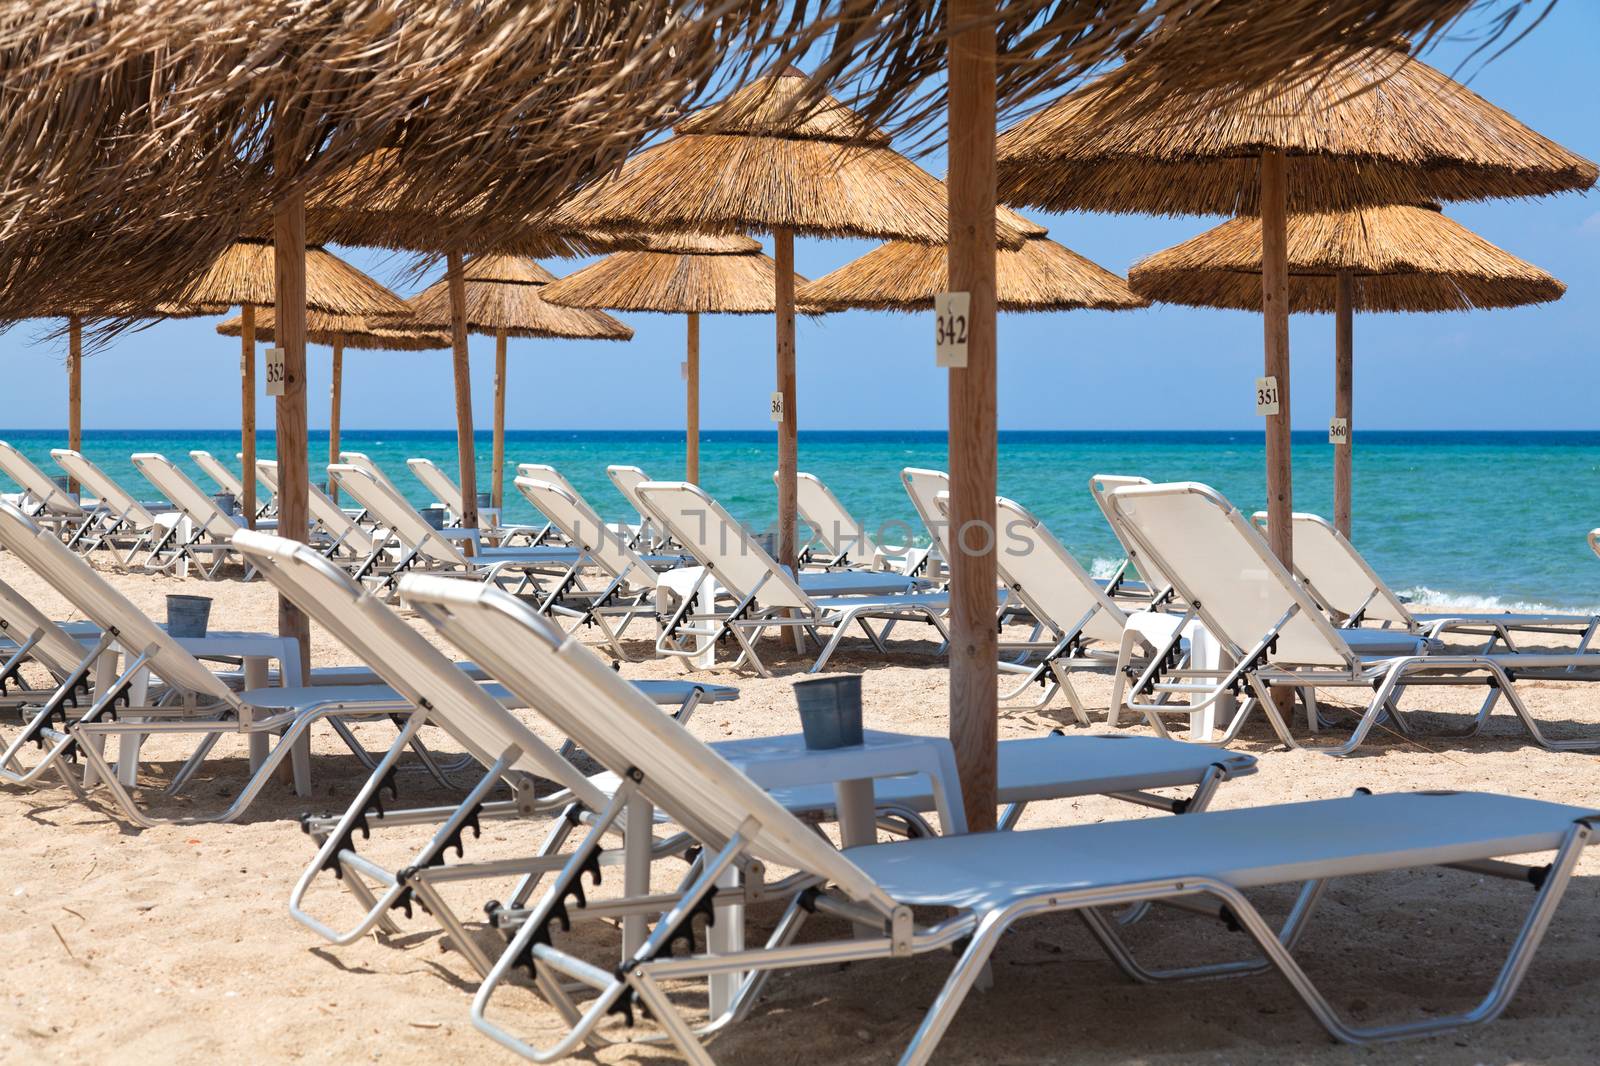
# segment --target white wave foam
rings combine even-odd
[[[1095,557],[1089,569],[1091,576],[1097,579],[1109,579],[1123,561],[1121,558],[1115,558]]]
[[[1398,590],[1399,595],[1413,607],[1436,613],[1442,611],[1460,611],[1466,613],[1520,613],[1524,614],[1553,613],[1600,614],[1600,605],[1575,606],[1571,605],[1554,605],[1536,601],[1528,601],[1437,590],[1426,586]]]

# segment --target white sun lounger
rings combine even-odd
[[[231,543],[232,534],[242,527],[236,518],[224,512],[215,500],[165,457],[155,453],[136,453],[130,458],[136,469],[188,519],[190,528],[186,535],[176,523],[153,544],[145,565],[159,570],[170,570],[189,560],[196,562],[207,579],[217,579],[222,568],[234,554]],[[243,578],[248,581],[255,572],[247,564]],[[210,555],[208,564],[201,561],[201,555]]]
[[[339,456],[340,464],[356,466],[387,487],[397,495],[404,497],[397,486],[366,453],[341,451]]]
[[[1122,487],[1110,493],[1112,507],[1141,554],[1171,580],[1188,607],[1184,622],[1196,620],[1227,649],[1232,669],[1205,671],[1171,666],[1166,651],[1158,653],[1131,687],[1126,703],[1162,733],[1161,713],[1193,710],[1245,685],[1250,693],[1219,743],[1231,741],[1253,708],[1261,707],[1285,746],[1298,746],[1272,700],[1272,689],[1297,690],[1306,701],[1309,720],[1318,723],[1315,695],[1317,688],[1363,688],[1373,693],[1347,742],[1319,750],[1341,756],[1355,749],[1384,715],[1405,736],[1412,732],[1397,702],[1407,686],[1444,685],[1487,687],[1488,693],[1467,733],[1479,730],[1503,695],[1533,740],[1554,751],[1599,748],[1600,739],[1548,739],[1516,690],[1517,679],[1600,680],[1600,653],[1453,653],[1424,637],[1397,630],[1335,628],[1311,593],[1283,568],[1257,529],[1212,488],[1194,483]],[[1188,698],[1189,706],[1164,703],[1162,698]]]
[[[517,467],[517,476],[530,478],[555,485],[599,514],[599,510],[593,506],[559,470],[547,464],[521,463]],[[606,527],[633,547],[643,547],[646,543],[640,539],[642,526],[639,522],[612,521],[606,523]],[[533,543],[543,543],[547,537],[559,538],[561,534],[557,526],[551,525],[541,532]],[[624,468],[631,471],[638,468]]]
[[[391,590],[399,573],[415,567],[446,571],[462,576],[497,582],[515,573],[519,592],[536,586],[535,573],[558,574],[578,560],[578,553],[570,548],[546,547],[488,547],[481,544],[478,529],[435,530],[401,495],[366,471],[356,466],[336,464],[327,467],[340,489],[365,508],[368,515],[388,531],[388,540],[378,542],[380,549],[387,549],[397,558],[383,573],[377,570],[385,552],[375,551],[356,572],[357,579],[375,578],[380,589]],[[461,540],[471,543],[475,552],[470,559],[456,546]]]
[[[80,453],[66,449],[54,449],[50,456],[97,501],[93,520],[81,526],[78,543],[68,543],[85,551],[107,546],[122,551],[119,561],[124,567],[131,567],[136,553],[152,545],[162,529],[168,529],[181,516],[167,501],[141,502]]]
[[[60,529],[64,535],[70,534],[74,526],[80,525],[89,519],[89,515],[76,500],[26,456],[6,441],[0,440],[0,471],[18,484],[24,492],[19,507],[27,514]]]
[[[1017,920],[1060,911],[1077,913],[1125,973],[1144,981],[1279,969],[1319,1022],[1341,1041],[1367,1043],[1452,1030],[1497,1018],[1514,994],[1592,835],[1596,811],[1533,800],[1471,793],[1369,795],[1253,809],[1036,830],[934,837],[837,850],[703,743],[658,715],[599,660],[519,602],[495,590],[409,576],[402,584],[405,601],[617,775],[620,786],[535,908],[527,914],[474,998],[472,1018],[479,1030],[526,1058],[545,1063],[572,1054],[587,1041],[626,1039],[618,1029],[599,1032],[609,1015],[644,1007],[687,1062],[711,1063],[701,1039],[746,1016],[773,970],[959,951],[961,957],[900,1060],[909,1066],[927,1063],[1000,939]],[[1490,993],[1473,1011],[1363,1029],[1344,1021],[1297,963],[1292,952],[1327,883],[1336,878],[1428,866],[1534,881],[1538,894]],[[600,855],[602,839],[637,795],[650,800],[705,847],[679,888],[664,897],[595,900],[577,884]],[[1144,968],[1105,913],[1107,908],[1158,901],[1224,918],[1250,936],[1266,958],[1162,972]],[[766,944],[727,952],[701,951],[693,920],[733,894],[748,899],[754,887],[757,898],[790,900]],[[648,938],[621,967],[598,967],[569,952],[555,939],[573,920],[636,913],[647,906],[660,914]],[[500,987],[524,966],[569,1026],[561,1038],[537,1047],[489,1010]],[[744,974],[727,1009],[696,1030],[667,995],[663,983]],[[1303,886],[1283,929],[1272,929],[1244,892],[1278,884]],[[797,939],[810,913],[843,918],[858,932]],[[1539,870],[1499,860],[1532,852],[1556,852],[1551,866]],[[795,871],[780,882],[766,882],[765,870]],[[736,872],[744,888],[726,888]],[[916,907],[935,909],[919,922]]]
[[[308,500],[310,515],[318,530],[329,541],[324,554],[345,554],[364,561],[379,549],[373,535],[359,525],[330,497],[316,483],[308,483]],[[274,460],[256,460],[257,480],[275,500],[279,493],[278,463]]]
[[[949,639],[941,617],[949,608],[945,594],[914,591],[914,580],[899,575],[864,572],[826,572],[796,577],[779,566],[717,502],[696,486],[685,482],[644,482],[635,489],[674,541],[686,547],[705,570],[692,591],[683,597],[678,610],[665,622],[657,644],[657,653],[693,659],[703,649],[683,645],[684,637],[713,640],[730,633],[743,650],[735,665],[748,661],[762,676],[771,676],[754,648],[764,630],[799,627],[823,645],[810,673],[824,668],[851,625],[859,625],[879,651],[886,651],[882,635],[869,628],[868,620],[927,620],[945,640]],[[699,588],[711,578],[737,602],[725,612],[712,605],[694,614]],[[819,634],[823,628],[833,631],[825,645]]]
[[[649,507],[638,494],[636,486],[652,480],[640,467],[624,465],[609,465],[606,469],[607,476],[638,516],[635,546],[657,551],[674,547],[664,540],[670,535],[654,523]]]
[[[431,460],[424,458],[411,458],[406,461],[408,467],[438,503],[445,508],[453,525],[461,526],[460,517],[463,513],[463,496],[458,484]],[[534,537],[539,531],[525,527],[503,527],[499,520],[498,508],[480,508],[479,528],[503,544],[506,538],[516,536]],[[531,543],[542,543],[536,539]]]
[[[1174,593],[1171,586],[1149,560],[1141,560],[1136,557],[1137,549],[1119,527],[1117,518],[1109,504],[1110,493],[1121,487],[1152,484],[1147,477],[1098,474],[1091,477],[1089,484],[1090,492],[1123,550],[1124,558],[1106,581],[1108,590],[1113,595],[1123,593],[1149,599],[1158,607],[1170,603]],[[1130,568],[1137,571],[1138,579],[1130,573]]]
[[[216,484],[221,491],[232,495],[242,504],[245,496],[244,485],[240,477],[230,470],[208,450],[191,450],[188,454],[202,472]]]
[[[91,703],[92,683],[99,653],[96,639],[87,644],[41,613],[27,597],[0,581],[0,693],[0,707],[17,712],[20,731],[7,742],[0,754],[0,782],[13,785],[29,785],[46,772],[56,771],[71,788],[77,785],[56,760],[46,759],[30,767],[20,758],[26,746],[33,743],[43,752],[49,745],[43,731],[56,718],[66,721],[70,711],[86,710]],[[32,687],[21,671],[30,662],[49,676],[48,686]]]
[[[1340,626],[1352,628],[1363,626],[1396,627],[1432,638],[1448,632],[1486,634],[1491,638],[1483,650],[1488,653],[1499,646],[1516,651],[1513,633],[1578,635],[1578,651],[1587,648],[1600,626],[1600,614],[1488,612],[1484,613],[1412,612],[1347,538],[1323,517],[1308,513],[1293,513],[1292,520],[1295,541],[1294,572]],[[1258,527],[1266,530],[1267,512],[1259,512],[1251,517]]]
[[[812,560],[828,568],[855,566],[870,569],[885,569],[909,575],[917,573],[926,562],[930,548],[879,546],[868,534],[864,527],[843,505],[825,483],[813,474],[802,472],[797,474],[797,495],[799,516],[809,528],[813,540],[807,550]],[[821,548],[820,557],[811,547]]]

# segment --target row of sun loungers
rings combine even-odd
[[[1253,522],[1207,486],[1100,477],[1090,487],[1130,560],[1111,580],[1095,580],[1022,504],[996,499],[996,530],[1012,549],[1001,554],[995,618],[1035,627],[1006,669],[1047,700],[1061,690],[1080,723],[1090,718],[1071,681],[1079,669],[1114,673],[1112,709],[1142,715],[1156,737],[1055,735],[999,744],[999,833],[962,833],[958,783],[902,776],[878,782],[877,815],[908,839],[837,848],[813,824],[841,817],[831,788],[762,788],[730,761],[735,748],[697,740],[683,725],[700,703],[738,699],[737,689],[698,681],[629,681],[619,673],[630,624],[650,620],[656,653],[697,661],[726,637],[739,651],[726,666],[771,673],[759,653],[764,633],[806,633],[820,671],[855,626],[882,652],[896,623],[924,622],[942,637],[946,597],[937,582],[949,481],[937,471],[907,469],[902,478],[931,543],[909,551],[879,546],[818,478],[803,478],[802,513],[816,534],[800,571],[787,571],[703,489],[616,466],[608,471],[637,518],[609,522],[553,468],[525,463],[513,485],[549,522],[542,528],[435,529],[364,455],[329,468],[354,513],[312,487],[310,544],[273,535],[270,499],[250,531],[165,458],[140,454],[134,463],[188,523],[133,499],[74,452],[56,458],[101,504],[91,511],[21,478],[28,508],[0,502],[0,544],[71,603],[86,621],[61,625],[0,583],[0,706],[18,725],[0,757],[0,783],[105,795],[136,826],[167,820],[135,795],[142,739],[181,732],[197,743],[165,791],[180,794],[226,736],[267,741],[247,783],[222,809],[184,820],[236,820],[286,761],[305,792],[310,730],[330,728],[371,773],[344,813],[302,819],[316,851],[290,896],[292,917],[331,943],[344,945],[421,907],[480,977],[470,1014],[478,1030],[537,1062],[635,1035],[625,1026],[648,1021],[689,1062],[710,1063],[705,1040],[749,1015],[774,972],[867,959],[960,956],[901,1059],[925,1063],[1014,923],[1047,912],[1074,912],[1115,964],[1138,982],[1279,972],[1333,1037],[1358,1045],[1456,1029],[1498,1017],[1526,974],[1600,811],[1471,792],[1369,795],[1213,813],[1206,809],[1219,786],[1257,770],[1254,757],[1172,739],[1166,720],[1181,712],[1213,743],[1227,743],[1258,710],[1287,746],[1298,743],[1275,694],[1295,692],[1318,727],[1317,689],[1370,690],[1343,753],[1381,722],[1409,731],[1399,700],[1414,685],[1486,685],[1475,728],[1502,698],[1545,747],[1595,747],[1596,741],[1548,739],[1514,689],[1519,678],[1600,679],[1591,616],[1415,614],[1330,526],[1298,515],[1296,572],[1278,565]],[[1365,1028],[1346,1020],[1297,964],[1296,948],[1333,878],[1433,866],[1533,883],[1534,903],[1485,999],[1465,1012]],[[98,547],[151,571],[189,563],[262,575],[364,664],[309,674],[281,663],[276,686],[248,688],[148,619],[81,556]],[[1247,934],[1260,955],[1163,971],[1141,962],[1121,930],[1155,906],[1210,915]],[[1099,794],[1183,816],[1028,830],[1015,828],[1026,804]],[[471,933],[442,886],[517,876],[516,890],[488,912],[506,940],[498,952]],[[471,782],[459,804],[417,810],[383,804],[402,763]],[[566,1022],[561,1035],[536,1046],[497,996],[524,973]],[[523,858],[474,861],[466,836],[488,818],[535,826],[543,839]],[[403,866],[380,865],[363,848],[368,835],[409,825],[432,830]],[[780,905],[783,915],[766,941],[748,947],[726,927],[756,901]],[[603,965],[563,935],[575,923],[617,922],[616,957]],[[724,983],[706,1019],[686,1017],[666,987],[687,980]],[[1274,885],[1299,889],[1288,916],[1274,927],[1245,893]],[[617,661],[609,665],[556,623],[597,623]],[[351,727],[389,722],[396,735],[381,756],[364,749]],[[449,477],[420,460],[411,469],[452,514]],[[690,864],[673,889],[651,888],[652,863],[671,857]],[[403,604],[464,656],[453,661],[396,612]],[[1571,637],[1576,647],[1557,653],[1522,649],[1530,635]],[[354,917],[330,917],[332,884],[354,899]],[[446,737],[463,762],[445,769],[430,748]],[[548,744],[516,712],[532,713],[566,743]],[[830,930],[799,935],[816,912],[846,921]],[[193,458],[227,492],[225,464]],[[585,773],[565,756],[578,747],[602,769]],[[275,495],[277,467],[262,462],[257,477]],[[1506,858],[1553,853],[1548,866],[1509,863]],[[1448,637],[1486,638],[1466,652],[1445,646]]]

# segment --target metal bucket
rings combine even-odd
[[[806,748],[813,750],[822,750],[861,745],[863,741],[861,675],[845,675],[837,677],[809,679],[796,682],[794,687]]]
[[[441,529],[445,528],[447,517],[445,508],[441,506],[430,506],[423,508],[420,512],[428,525],[434,529]]]
[[[210,597],[187,595],[168,595],[166,599],[167,605],[167,630],[170,636],[195,638],[207,636],[209,615],[213,601]]]
[[[219,508],[226,515],[237,515],[240,511],[238,498],[234,494],[227,492],[219,492],[212,497]]]
[[[477,505],[480,510],[492,508],[492,493],[477,493]]]

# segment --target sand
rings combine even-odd
[[[77,802],[63,788],[0,789],[0,959],[0,1062],[111,1061],[122,1063],[330,1061],[505,1063],[517,1060],[472,1028],[467,1011],[475,975],[425,915],[399,920],[403,932],[334,948],[289,918],[288,893],[313,852],[296,816],[342,808],[364,777],[357,761],[323,730],[314,746],[312,799],[274,785],[239,824],[133,830],[107,804]],[[1594,1063],[1600,1043],[1600,849],[1585,859],[1520,994],[1499,1022],[1471,1032],[1367,1050],[1334,1045],[1276,975],[1162,988],[1133,985],[1109,964],[1076,919],[1054,915],[1019,926],[996,953],[993,991],[971,997],[940,1048],[939,1061],[1119,1063]],[[1344,881],[1332,887],[1301,949],[1302,960],[1341,1011],[1361,1024],[1460,1009],[1486,990],[1532,896],[1528,887],[1457,872],[1430,871]],[[1236,747],[1259,756],[1261,772],[1223,786],[1214,805],[1222,808],[1345,795],[1360,785],[1373,789],[1476,788],[1600,807],[1600,759],[1532,745],[1509,716],[1497,716],[1483,737],[1414,742],[1383,733],[1352,759],[1276,750],[1266,729],[1254,725]],[[925,957],[778,975],[751,1017],[711,1045],[717,1060],[732,1063],[894,1063],[949,969],[945,957]],[[905,627],[888,659],[851,640],[835,663],[839,671],[864,671],[868,726],[912,732],[943,732],[947,681],[927,632]],[[754,736],[796,729],[790,685],[798,667],[778,657],[780,677],[696,674],[740,686],[741,701],[702,709],[690,726],[703,739]],[[266,584],[111,574],[119,588],[159,619],[168,592],[215,596],[214,623],[232,629],[274,629],[276,600]],[[1212,919],[1160,912],[1133,929],[1130,940],[1158,965],[1234,957],[1246,943]],[[1576,684],[1525,683],[1531,708],[1563,736],[1600,730],[1600,692]],[[179,802],[152,797],[164,813],[220,808],[244,781],[244,744],[230,739],[193,791]],[[1161,815],[1101,799],[1034,805],[1022,824],[1040,826]],[[498,821],[467,847],[471,859],[525,855],[538,843],[542,825]],[[555,1012],[531,994],[512,989],[500,1010],[517,1012],[525,1033],[550,1040],[561,1029]],[[1001,737],[1034,737],[1058,725],[1074,731],[1060,702],[1043,712],[1003,712]],[[30,594],[53,618],[75,617],[67,604],[10,558],[0,556],[0,578]],[[350,922],[355,907],[325,874],[310,900],[330,920]],[[1477,689],[1413,695],[1408,704],[1465,714],[1477,707]],[[394,829],[362,849],[398,866],[423,837]],[[149,746],[148,785],[169,777],[184,749],[170,740]],[[663,1048],[623,1044],[596,1053],[605,1063],[670,1059]],[[572,939],[602,962],[613,949],[613,930],[591,923]],[[402,779],[404,803],[453,802],[450,794],[410,774]],[[473,883],[450,896],[469,917],[506,886]],[[343,647],[317,631],[312,656],[320,666],[354,661]],[[646,661],[623,664],[629,678],[685,676],[677,664]],[[1081,686],[1090,706],[1104,709],[1110,684],[1096,676]],[[752,913],[752,935],[771,927],[773,910]],[[1261,894],[1269,914],[1280,914],[1289,896]],[[386,743],[392,732],[366,727],[371,747]],[[492,951],[499,934],[475,930]]]

